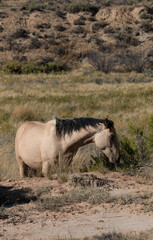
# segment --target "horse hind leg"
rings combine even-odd
[[[22,158],[18,156],[17,159],[18,164],[19,168],[19,173],[21,178],[24,178],[25,176],[25,164],[22,159]]]

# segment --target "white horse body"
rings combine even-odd
[[[95,121],[95,119],[81,118],[69,120],[62,120],[67,121],[70,125],[70,131],[64,121],[65,127],[65,133],[63,133],[64,129],[62,129],[63,121],[59,122],[58,129],[57,128],[57,123],[58,119],[54,119],[46,123],[36,122],[37,121],[26,122],[21,125],[17,132],[15,140],[15,148],[16,158],[19,165],[20,175],[22,177],[24,177],[24,163],[34,169],[42,169],[42,173],[47,176],[50,167],[54,167],[57,163],[58,165],[61,158],[66,158],[71,160],[74,154],[77,152],[78,148],[89,143],[94,142],[108,157],[111,162],[115,162],[119,157],[119,151],[117,143],[115,131],[114,127],[107,127],[105,123],[99,122],[90,125],[85,123],[85,121]],[[115,141],[111,142],[111,136],[113,135]],[[81,121],[84,121],[81,127]],[[57,129],[60,133],[58,135]]]

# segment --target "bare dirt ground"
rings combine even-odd
[[[132,176],[114,172],[103,175],[99,173],[94,173],[71,175],[66,183],[61,183],[62,179],[55,175],[52,180],[41,178],[29,178],[22,180],[9,180],[0,182],[0,186],[1,196],[0,201],[1,205],[0,222],[0,239],[23,239],[27,240],[42,239],[69,239],[99,236],[105,233],[138,233],[153,229],[153,180],[140,177]],[[83,197],[76,201],[67,199],[63,204],[62,195],[63,197],[71,191],[78,192],[81,190],[84,194],[88,191],[94,191],[87,200]],[[57,201],[49,208],[42,207],[43,198],[48,199],[53,196],[61,199],[61,206]],[[101,196],[99,200],[96,191],[101,191]],[[102,197],[106,193],[109,195],[101,202]],[[149,239],[153,239],[153,234]],[[59,207],[57,210],[57,204]]]

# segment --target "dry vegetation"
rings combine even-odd
[[[0,95],[1,107],[0,117],[1,123],[1,152],[3,159],[1,162],[1,169],[5,169],[1,174],[1,178],[5,178],[12,177],[17,175],[13,144],[16,130],[22,121],[31,120],[48,121],[55,115],[62,117],[68,117],[87,116],[101,118],[109,117],[114,120],[118,134],[128,134],[128,125],[134,123],[141,130],[146,125],[146,132],[148,127],[148,122],[152,114],[152,81],[153,77],[152,62],[152,6],[150,1],[145,2],[141,1],[135,5],[133,1],[127,1],[125,5],[120,1],[92,1],[83,3],[79,1],[72,2],[50,1],[41,1],[1,1],[1,6],[0,17],[1,21],[0,34],[1,39],[0,44],[1,80],[0,78],[1,97]],[[135,144],[138,145],[137,153],[130,158],[135,160],[141,158],[141,163],[145,155],[145,161],[151,157],[146,154],[144,139],[142,136],[138,136],[140,141]],[[136,152],[132,142],[128,142],[128,139],[123,139],[122,144],[124,149],[126,144]],[[87,168],[83,155],[78,155],[84,170]],[[80,62],[89,62],[93,67],[85,67]],[[122,151],[126,156],[128,162],[129,160],[129,155]],[[77,70],[67,71],[73,68],[77,66]],[[19,75],[8,75],[3,73],[15,74]],[[8,170],[12,165],[11,172]],[[49,75],[43,73],[53,73]],[[34,72],[36,75],[29,74]]]
[[[0,132],[1,136],[0,141],[0,149],[1,157],[0,162],[1,174],[1,178],[17,177],[18,173],[14,153],[14,138],[16,130],[23,121],[30,120],[47,121],[51,119],[56,115],[61,118],[86,116],[98,118],[103,118],[108,117],[114,121],[118,135],[129,135],[129,124],[133,124],[137,127],[143,128],[147,126],[149,120],[152,115],[153,88],[152,77],[145,74],[128,73],[124,74],[119,73],[104,74],[97,72],[90,67],[84,67],[74,72],[48,75],[43,74],[29,75],[8,75],[2,74],[0,81],[0,89],[1,93],[0,100],[1,107],[0,116],[1,121],[0,128]],[[91,160],[90,155],[98,156],[94,154],[97,150],[89,147],[78,153],[73,165],[79,160],[80,164],[84,167],[88,161],[88,167]],[[141,158],[144,162],[144,151],[136,158]],[[149,82],[144,82],[149,78]],[[132,154],[131,158],[135,158]],[[143,150],[140,145],[140,150]],[[146,160],[148,155],[145,155]]]
[[[70,219],[73,215],[82,217],[82,213],[87,215],[110,212],[123,214],[130,217],[134,214],[151,219],[153,211],[152,177],[153,173],[153,106],[153,9],[152,0],[92,0],[88,1],[36,0],[29,1],[25,0],[18,1],[0,0],[0,121],[0,184],[0,224],[6,227],[0,234],[0,238],[11,239],[10,233],[13,228],[13,236],[23,237],[24,225],[28,228],[31,222],[37,233],[39,224],[43,232],[44,225],[49,226],[45,232],[49,236],[50,225],[56,221],[57,225],[66,217]],[[19,174],[14,152],[14,140],[16,131],[22,122],[30,120],[36,120],[45,122],[51,119],[56,115],[61,118],[83,117],[108,118],[114,121],[119,140],[121,155],[121,165],[114,168],[95,146],[91,144],[80,149],[75,157],[69,170],[73,173],[77,171],[89,172],[78,177],[73,174],[71,180],[67,170],[60,175],[58,169],[50,174],[49,179],[41,178],[41,173],[37,172],[37,177],[20,181]],[[152,230],[135,235],[108,231],[93,237],[84,239],[105,240],[152,240],[153,234]],[[89,173],[97,170],[106,176],[106,179]],[[136,174],[140,176],[125,175],[125,173]],[[69,237],[61,239],[73,239],[73,235]],[[35,173],[29,171],[29,177]],[[96,223],[101,231],[101,226]],[[109,170],[118,171],[114,173]]]
[[[67,181],[61,182],[61,176],[54,174],[52,180],[36,178],[21,180],[3,181],[0,189],[2,192],[2,198],[0,198],[0,227],[2,223],[1,235],[2,239],[20,239],[26,237],[26,239],[49,239],[52,235],[52,239],[83,239],[122,240],[120,239],[129,240],[152,240],[153,233],[151,229],[153,225],[152,218],[153,210],[152,205],[153,201],[152,180],[147,178],[143,178],[139,176],[129,176],[125,174],[113,173],[106,174],[94,173],[79,173],[74,175],[67,175]],[[85,185],[80,186],[80,178]],[[94,186],[96,182],[101,182],[100,185]],[[74,178],[78,180],[73,186]],[[74,229],[78,227],[79,223],[79,232]],[[142,229],[138,226],[143,224]],[[143,230],[146,232],[137,233]]]
[[[30,1],[26,0],[17,1],[1,0],[0,19],[0,65],[2,66],[8,62],[15,62],[19,72],[24,67],[23,72],[30,72],[34,67],[32,63],[37,63],[39,67],[41,65],[41,71],[48,71],[43,66],[49,63],[64,64],[69,68],[73,68],[79,65],[82,60],[88,56],[93,49],[101,55],[105,56],[106,65],[109,65],[109,70],[116,69],[122,70],[127,67],[127,63],[129,63],[129,52],[131,52],[130,61],[136,56],[138,62],[146,68],[152,68],[152,46],[153,36],[152,32],[153,18],[153,8],[151,0],[100,0],[94,0],[86,1],[74,0],[64,1],[60,0],[56,1],[52,0],[34,0]],[[134,70],[139,71],[145,70],[136,65]],[[49,72],[53,68],[49,68]],[[145,51],[145,56],[143,56]],[[124,54],[124,59],[122,58]]]

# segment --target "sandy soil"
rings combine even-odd
[[[109,173],[105,175],[99,173],[78,175],[85,179],[90,175],[95,176],[103,181],[100,186],[95,186],[95,182],[89,186],[82,187],[79,182],[73,185],[72,176],[68,177],[71,179],[65,183],[60,183],[59,177],[55,176],[53,180],[42,178],[35,178],[20,180],[11,180],[0,182],[0,189],[1,193],[0,198],[1,207],[0,218],[0,239],[23,239],[27,240],[42,239],[66,239],[100,236],[105,233],[117,232],[124,233],[137,233],[153,229],[153,213],[152,209],[153,199],[153,183],[151,179],[149,180],[139,177],[135,177],[116,173]],[[73,189],[79,190],[81,187],[85,192],[87,188],[95,189],[98,188],[108,192],[111,197],[120,199],[128,195],[134,198],[136,196],[143,196],[142,198],[136,201],[127,200],[127,202],[115,201],[107,201],[102,203],[92,204],[88,201],[81,201],[71,205],[71,204],[61,207],[59,211],[42,210],[40,211],[38,207],[38,197],[41,191],[41,196],[61,196]]]

